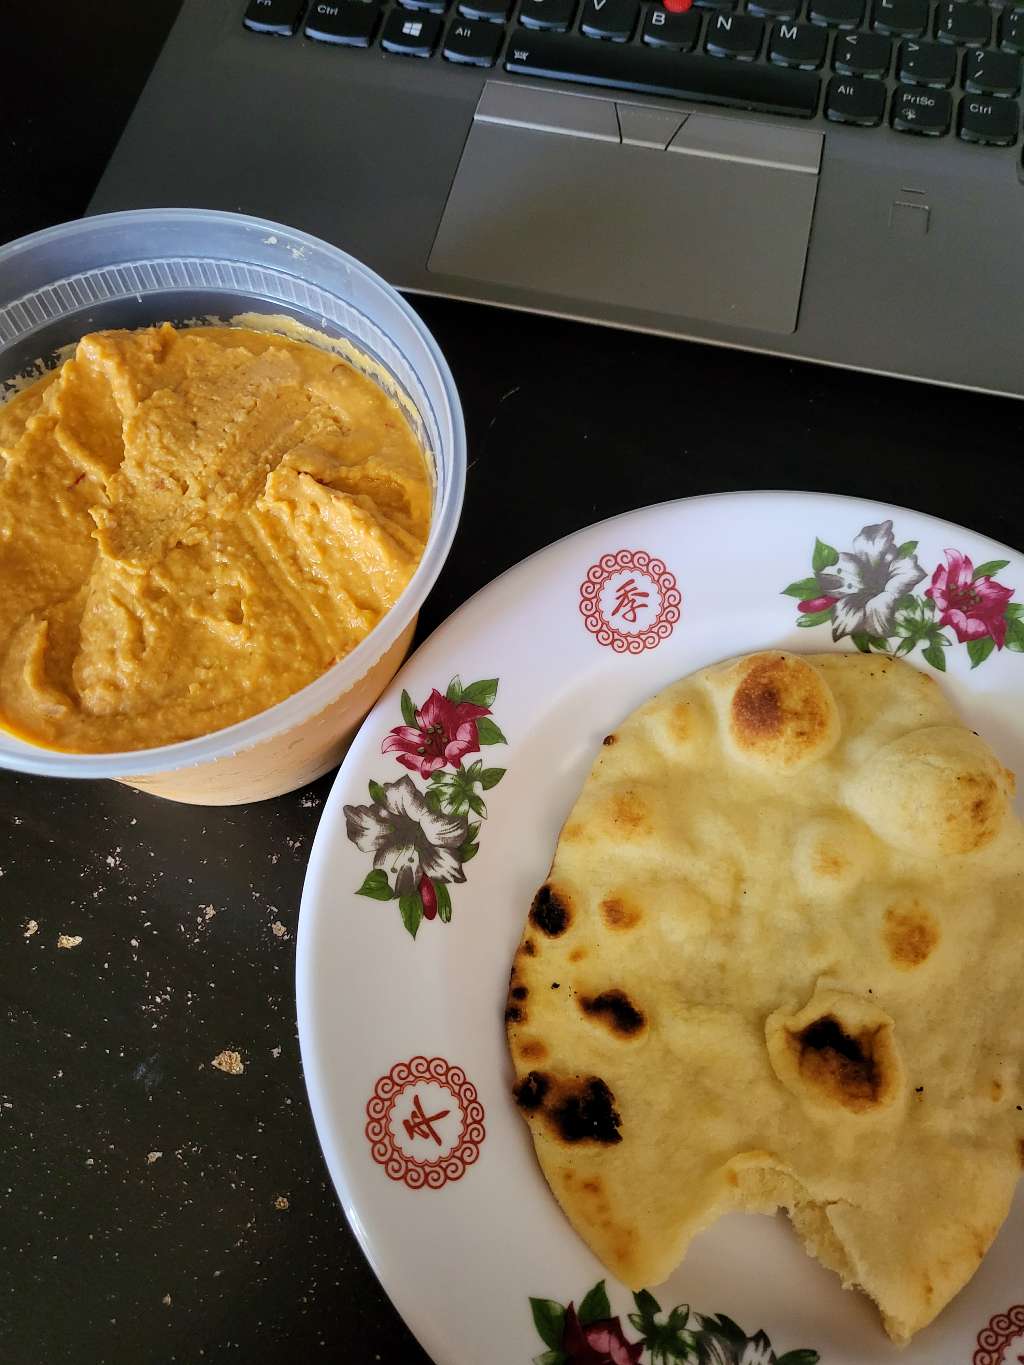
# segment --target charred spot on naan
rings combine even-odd
[[[570,925],[572,918],[572,910],[568,897],[554,888],[546,882],[535,895],[529,914],[530,922],[550,938],[560,937]]]
[[[613,793],[609,810],[609,816],[614,829],[615,837],[628,839],[651,832],[650,811],[643,797],[635,789],[627,788]]]
[[[609,989],[595,996],[578,995],[577,1000],[584,1014],[607,1027],[612,1033],[621,1038],[633,1038],[642,1032],[646,1025],[645,1015],[633,1003],[625,992],[619,989]]]
[[[925,962],[937,946],[940,939],[939,926],[929,912],[915,900],[906,905],[893,904],[886,910],[884,918],[884,940],[890,959],[895,966],[904,970],[912,970]]]
[[[790,1044],[796,1053],[799,1071],[804,1078],[837,1103],[854,1112],[860,1112],[879,1105],[891,1083],[888,1066],[888,1051],[882,1040],[880,1028],[863,1030],[855,1036],[848,1033],[838,1019],[827,1014],[790,1036]]]
[[[751,656],[737,665],[732,676],[738,676],[729,707],[729,733],[738,756],[773,770],[793,771],[829,753],[839,735],[839,721],[835,699],[823,676],[810,664],[794,655],[776,653]]]
[[[545,1060],[548,1055],[548,1048],[540,1039],[530,1039],[516,1043],[516,1048],[520,1058],[527,1061],[536,1062]]]
[[[602,900],[600,904],[601,913],[605,924],[611,929],[618,931],[627,931],[636,927],[642,919],[642,911],[625,896],[612,896]]]
[[[615,1107],[614,1094],[600,1077],[564,1077],[531,1070],[514,1088],[515,1101],[524,1112],[542,1115],[548,1127],[558,1139],[567,1144],[591,1142],[610,1146],[621,1141],[621,1118]]]

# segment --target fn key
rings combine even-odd
[[[886,87],[882,81],[837,75],[830,80],[827,89],[825,103],[825,115],[832,121],[865,126],[878,126],[883,120],[886,96]]]

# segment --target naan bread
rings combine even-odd
[[[517,1101],[530,1126],[544,1175],[573,1226],[612,1273],[632,1288],[659,1283],[677,1266],[693,1236],[728,1210],[786,1211],[810,1253],[877,1302],[890,1337],[902,1342],[934,1318],[974,1273],[1006,1215],[1024,1157],[1024,829],[1011,808],[1014,780],[980,738],[960,723],[934,680],[904,663],[856,653],[800,657],[775,651],[712,667],[667,688],[608,736],[560,836],[551,872],[534,900],[512,970],[507,1019]]]

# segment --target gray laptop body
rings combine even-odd
[[[92,203],[91,210],[184,204],[249,212],[306,229],[347,249],[403,289],[503,305],[1013,395],[1024,395],[1024,368],[1019,345],[1024,308],[1024,197],[1020,146],[983,145],[960,136],[961,121],[1021,118],[1012,95],[972,95],[964,84],[988,51],[1001,53],[1011,11],[992,10],[989,44],[934,40],[948,10],[937,0],[873,0],[876,6],[909,3],[927,6],[927,37],[891,35],[892,65],[872,89],[832,68],[852,31],[818,23],[828,45],[818,72],[786,70],[767,57],[780,23],[813,40],[807,7],[835,0],[780,0],[803,6],[798,20],[761,17],[761,53],[754,63],[706,54],[713,23],[732,41],[720,10],[692,11],[703,27],[692,56],[648,45],[654,6],[642,3],[628,44],[586,37],[579,4],[569,34],[521,27],[518,10],[551,0],[515,0],[494,66],[480,68],[444,59],[443,47],[487,20],[462,21],[451,0],[444,16],[398,9],[397,0],[381,0],[375,35],[367,48],[271,34],[244,27],[245,0],[187,0]],[[439,48],[427,59],[383,51],[379,25],[415,30],[423,19],[435,21]],[[896,79],[916,58],[915,42],[957,69],[949,90]],[[831,121],[826,104],[866,96],[885,101],[881,124],[867,127]],[[948,131],[917,136],[915,116],[934,121],[946,111]],[[869,0],[857,36],[887,22]],[[561,63],[581,66],[586,82],[549,78]],[[305,17],[313,28],[334,6],[313,1]],[[750,21],[758,0],[740,0],[734,16]]]

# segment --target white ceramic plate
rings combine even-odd
[[[719,659],[771,646],[812,651],[870,645],[863,632],[925,670],[940,665],[948,693],[1011,768],[1024,766],[1024,557],[976,534],[904,509],[821,494],[753,493],[685,500],[631,513],[576,533],[510,570],[457,611],[414,656],[367,720],[343,765],[324,813],[310,861],[302,904],[296,979],[301,1046],[312,1109],[327,1161],[350,1224],[398,1310],[439,1365],[655,1364],[633,1296],[606,1274],[565,1220],[540,1174],[526,1126],[513,1105],[502,1015],[511,961],[532,895],[546,874],[560,828],[605,733],[668,682]],[[1024,1198],[1020,1198],[973,1281],[931,1327],[900,1352],[884,1336],[874,1308],[805,1255],[784,1219],[730,1215],[697,1239],[676,1273],[653,1293],[662,1310],[691,1308],[674,1359],[689,1365],[868,1365],[1016,1365],[1024,1359]],[[566,1332],[563,1308],[572,1301],[583,1318],[618,1318],[618,1329],[592,1329],[587,1356]],[[476,808],[454,816],[430,809],[441,800],[458,807],[471,797]],[[832,642],[835,622],[857,633]],[[451,784],[459,763],[471,780]]]

